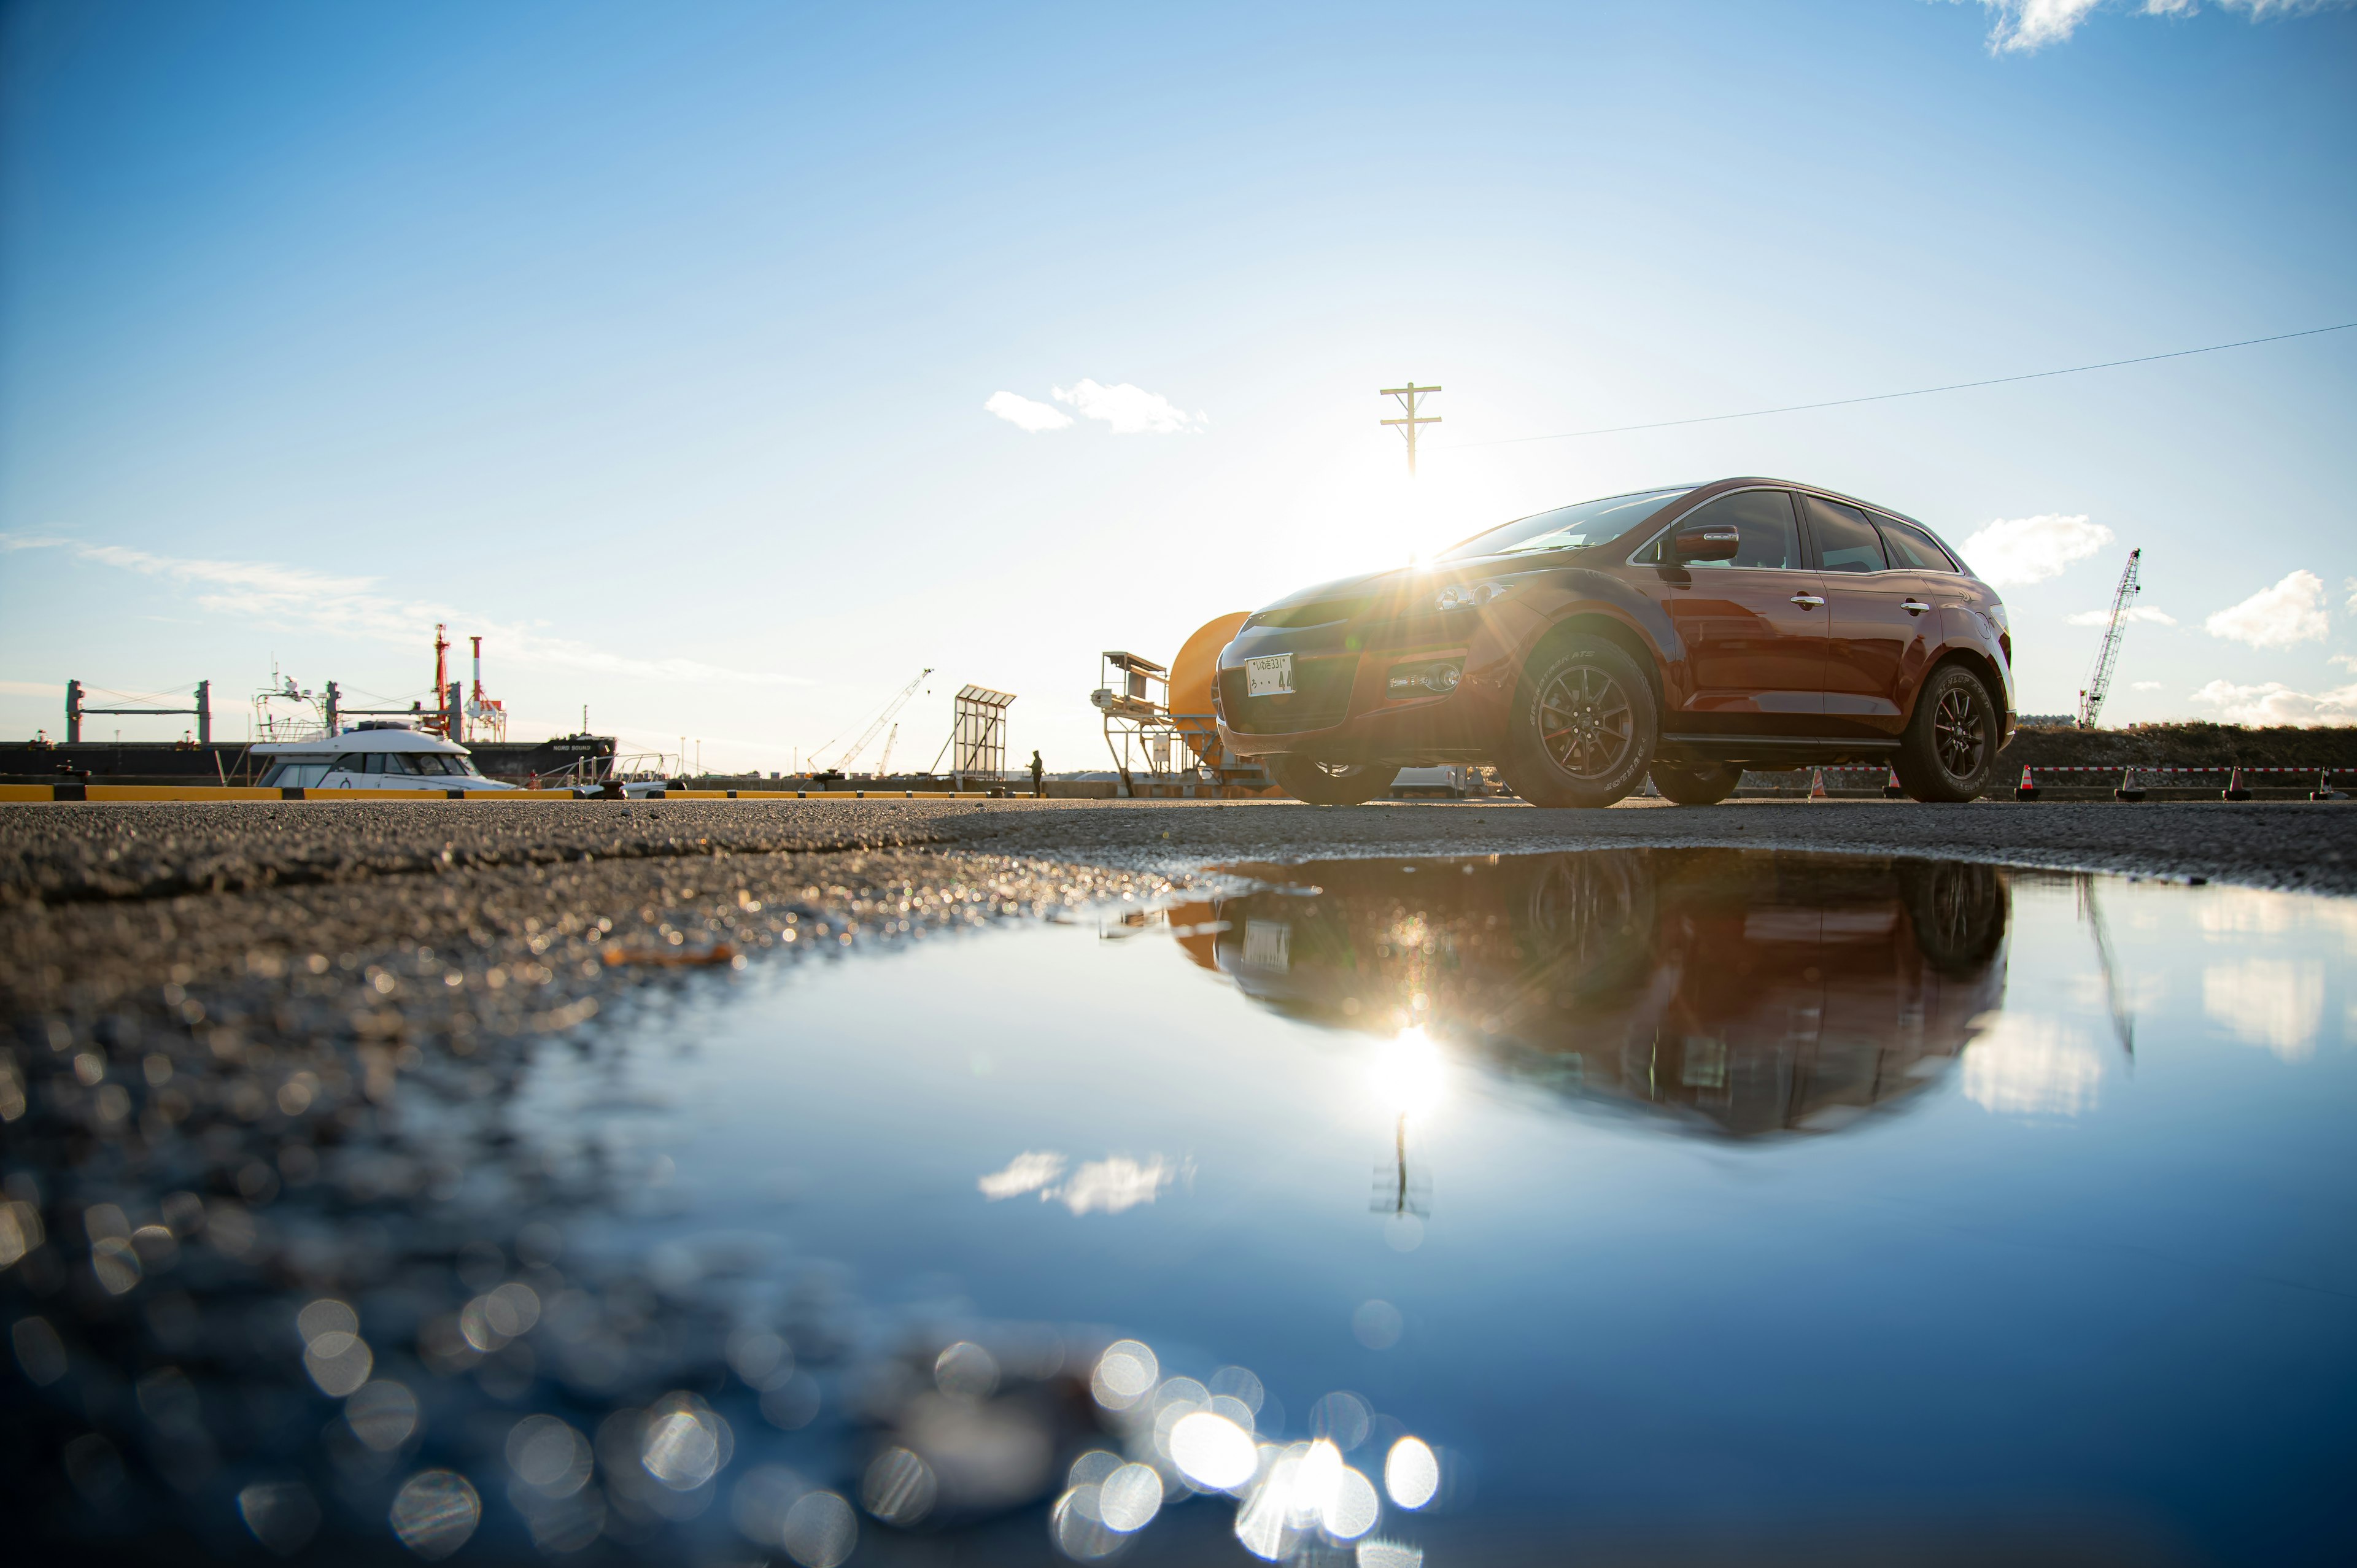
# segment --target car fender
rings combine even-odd
[[[1512,661],[1512,677],[1517,680],[1534,651],[1566,621],[1581,615],[1601,615],[1627,628],[1635,642],[1646,649],[1658,692],[1664,697],[1682,682],[1686,650],[1671,618],[1661,603],[1615,576],[1591,569],[1573,568],[1537,574],[1489,613],[1501,634],[1500,644]]]

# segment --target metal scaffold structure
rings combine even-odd
[[[961,778],[975,775],[1000,778],[1006,771],[1006,711],[1017,699],[1014,694],[970,684],[962,687],[954,698],[952,742],[952,775]]]
[[[92,707],[85,703],[87,689],[81,681],[70,679],[66,684],[66,738],[69,744],[81,744],[82,720],[86,715],[149,716],[188,714],[196,718],[194,741],[201,746],[210,744],[210,681],[198,682],[193,693],[192,707],[136,706]],[[118,696],[124,693],[104,693]]]
[[[2115,671],[2129,602],[2141,590],[2138,579],[2141,549],[2132,550],[2117,586],[2089,686],[2081,692],[2076,724],[2082,729],[2095,729]]]
[[[1103,713],[1105,739],[1126,795],[1137,796],[1142,784],[1154,790],[1193,791],[1205,786],[1223,796],[1255,793],[1273,788],[1273,781],[1257,762],[1229,756],[1221,741],[1214,691],[1219,650],[1232,639],[1246,616],[1238,611],[1206,624],[1189,638],[1170,667],[1126,651],[1107,651],[1101,656],[1100,684],[1090,700]]]

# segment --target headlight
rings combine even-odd
[[[1482,607],[1505,594],[1514,586],[1512,583],[1495,580],[1485,580],[1469,584],[1452,585],[1442,589],[1436,599],[1436,608],[1442,612]]]
[[[1426,693],[1443,694],[1454,690],[1461,681],[1461,660],[1423,660],[1394,666],[1387,675],[1387,697],[1415,696]]]

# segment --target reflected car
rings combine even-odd
[[[1168,918],[1189,955],[1265,1004],[1296,1016],[1388,1038],[1410,1027],[1514,1080],[1732,1137],[1834,1130],[1862,1113],[1900,1102],[1942,1076],[2003,999],[2007,895],[2001,873],[1989,866],[1867,857],[1655,849],[1458,861],[1361,861],[1232,868],[1268,885],[1242,896],[1174,908]]]
[[[1651,777],[1662,794],[1681,804],[1712,804],[1734,792],[1744,769],[1886,763],[1915,800],[1964,801],[1987,790],[2016,722],[2008,618],[1999,596],[1927,527],[1891,510],[1809,486],[1752,477],[1612,496],[1526,517],[1472,536],[1427,564],[1305,588],[1252,614],[1220,655],[1214,693],[1222,743],[1232,756],[1259,758],[1285,791],[1311,803],[1351,804],[1383,796],[1402,767],[1493,765],[1516,794],[1538,806],[1609,806]]]

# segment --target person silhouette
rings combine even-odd
[[[1033,791],[1035,799],[1044,797],[1044,767],[1039,751],[1035,749],[1030,760],[1029,767],[1034,788]]]

